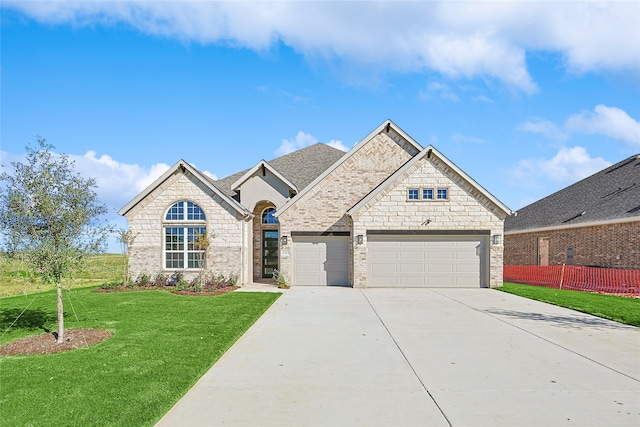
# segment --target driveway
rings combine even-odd
[[[488,289],[363,289],[314,287],[289,289],[203,377],[157,425],[162,426],[584,426],[640,426],[640,329]]]

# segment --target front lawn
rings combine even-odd
[[[628,297],[598,294],[568,290],[562,290],[529,285],[510,283],[504,283],[504,286],[495,289],[513,294],[540,301],[564,307],[634,326],[640,327],[640,299]]]
[[[281,295],[273,293],[250,293],[236,292],[220,296],[180,296],[161,291],[148,291],[117,293],[95,293],[92,288],[72,289],[65,297],[66,328],[101,328],[111,330],[112,338],[94,346],[57,354],[30,356],[0,357],[0,422],[2,426],[100,425],[135,426],[154,425],[265,311]],[[0,345],[18,338],[56,329],[56,303],[54,291],[24,296],[0,298]],[[9,328],[21,312],[21,317]]]

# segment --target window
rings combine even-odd
[[[199,205],[189,201],[180,201],[173,204],[167,211],[164,221],[181,222],[185,224],[172,224],[164,227],[164,242],[165,264],[166,269],[196,269],[205,267],[205,248],[198,244],[198,239],[202,236],[206,236],[206,227],[204,223],[206,219],[204,212]],[[199,222],[204,224],[196,224]]]
[[[407,199],[411,201],[416,201],[420,200],[427,201],[431,201],[435,200],[444,201],[448,200],[448,188],[438,188],[436,189],[432,188],[425,187],[421,188],[408,188],[407,193]]]
[[[276,213],[276,209],[272,207],[268,208],[267,208],[263,211],[261,216],[262,224],[278,224],[278,220],[277,219],[274,215]]]
[[[196,204],[192,202],[188,201],[181,201],[173,204],[168,210],[166,215],[165,220],[170,221],[181,221],[185,220],[185,210],[187,213],[186,220],[191,221],[202,221],[206,220],[205,214],[201,208]]]

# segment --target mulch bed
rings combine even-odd
[[[28,355],[40,355],[56,353],[90,346],[104,341],[111,336],[111,332],[101,329],[70,329],[64,331],[64,341],[61,343],[56,343],[56,338],[54,333],[48,333],[24,338],[11,342],[0,347],[0,355],[5,356]]]
[[[99,288],[94,291],[100,293],[125,292],[133,291],[152,290],[165,290],[169,292],[177,295],[198,296],[212,296],[224,294],[234,291],[240,287],[236,286],[228,286],[211,291],[202,291],[198,292],[190,291],[180,291],[174,290],[169,287],[160,288],[152,287],[136,287],[130,288],[122,286],[116,288],[110,289]]]

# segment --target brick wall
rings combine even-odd
[[[130,266],[131,276],[134,280],[140,273],[154,275],[160,272],[170,273],[174,270],[164,270],[163,259],[164,238],[163,221],[167,209],[174,203],[181,200],[188,200],[198,204],[205,211],[207,232],[215,237],[211,240],[210,253],[207,262],[210,271],[227,275],[230,273],[245,274],[242,270],[242,241],[244,224],[241,215],[221,198],[189,173],[176,172],[125,215],[129,224],[129,229],[136,237],[130,248]],[[196,275],[195,271],[187,276]]]
[[[624,269],[640,269],[640,220],[633,222],[585,227],[530,233],[525,233],[505,235],[505,265],[538,265],[538,238],[549,238],[549,265],[566,263],[567,247],[574,246],[574,265],[582,265]]]
[[[364,206],[354,216],[353,234],[366,236],[367,230],[489,230],[491,234],[503,234],[503,221],[506,215],[461,177],[436,158],[423,158]],[[449,188],[449,200],[445,201],[407,201],[407,188],[444,187]],[[502,245],[489,245],[490,251],[486,260],[489,266],[489,285],[493,287],[502,285],[502,265],[503,249]],[[366,237],[363,245],[353,245],[354,257],[354,287],[366,286],[367,264]]]
[[[419,151],[392,130],[388,133],[380,133],[374,137],[327,176],[321,183],[305,194],[279,218],[281,236],[291,236],[291,231],[332,231],[351,232],[351,220],[345,212],[355,204]],[[291,284],[292,274],[291,255],[292,239],[288,239],[288,245],[281,247],[280,260],[280,268],[287,281]]]

